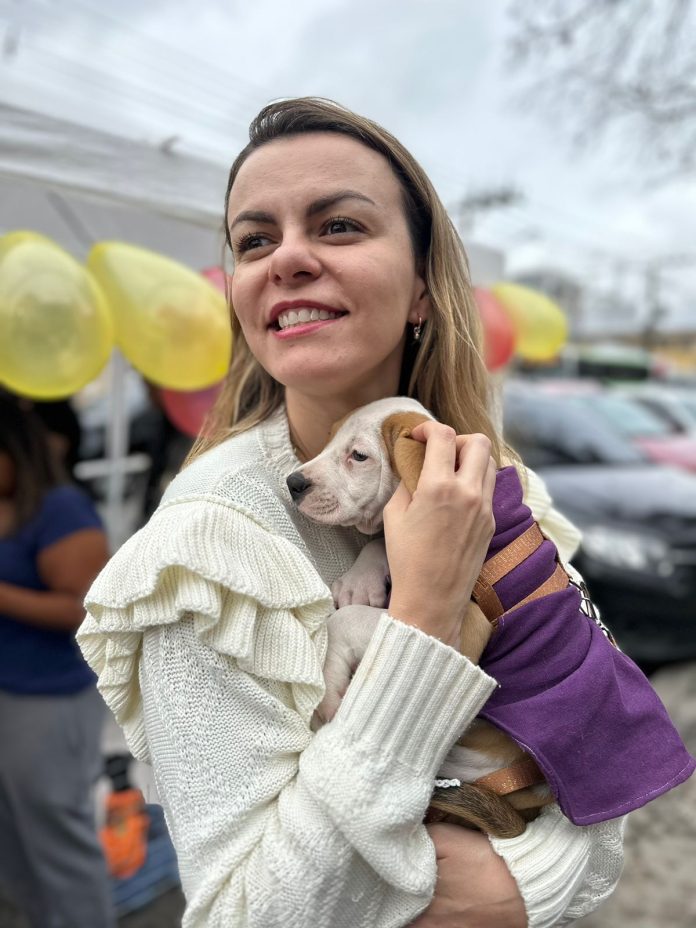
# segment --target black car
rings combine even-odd
[[[505,439],[545,481],[558,509],[581,529],[584,537],[573,563],[583,575],[593,599],[622,649],[647,671],[668,662],[696,659],[696,475],[648,462],[642,452],[592,414],[592,404],[570,392],[554,391],[522,382],[510,382],[504,394]]]

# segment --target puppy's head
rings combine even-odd
[[[288,487],[298,508],[312,520],[326,524],[352,526],[367,534],[376,532],[383,526],[382,511],[402,479],[411,493],[415,490],[425,454],[425,445],[410,438],[410,431],[419,423],[433,417],[416,401],[408,398],[398,397],[376,401],[353,412],[334,426],[329,442],[320,454],[287,477]]]

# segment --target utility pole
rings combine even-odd
[[[662,318],[666,315],[666,308],[660,303],[661,277],[661,270],[659,266],[649,266],[645,272],[645,300],[647,308],[647,313],[642,332],[643,347],[649,352],[655,347],[657,331]]]
[[[662,275],[665,268],[691,265],[696,267],[696,254],[680,253],[670,254],[653,259],[646,264],[644,272],[645,290],[645,302],[647,309],[647,315],[642,330],[642,339],[643,347],[650,352],[655,346],[660,323],[667,314],[667,310],[661,300],[662,280]]]

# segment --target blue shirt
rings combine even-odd
[[[73,632],[38,627],[0,613],[0,689],[19,694],[64,694],[75,693],[94,683],[96,678],[81,655]],[[102,523],[89,497],[75,486],[61,486],[46,492],[38,511],[31,520],[9,537],[0,538],[0,581],[37,591],[47,590],[38,573],[38,556],[41,551],[71,534],[85,529],[102,528]]]

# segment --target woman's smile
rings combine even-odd
[[[292,335],[301,335],[325,327],[327,323],[334,322],[347,315],[346,311],[315,301],[301,300],[284,301],[273,307],[269,328],[278,338],[286,338]]]

